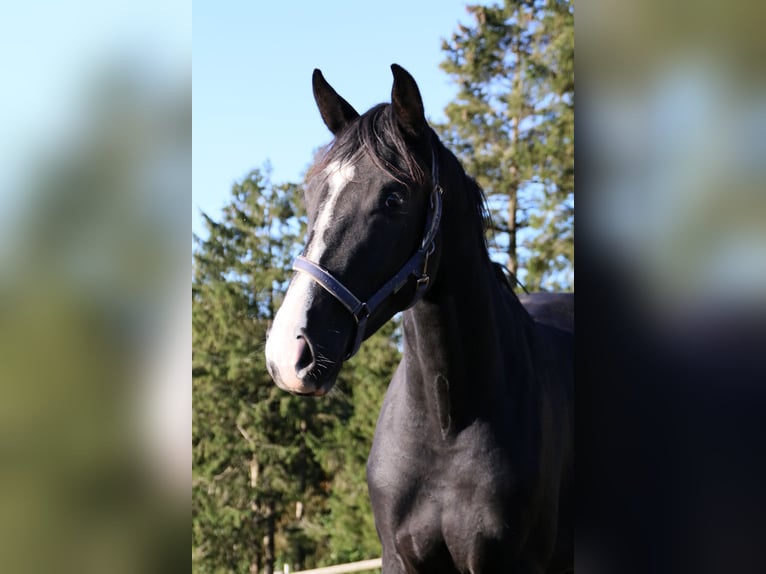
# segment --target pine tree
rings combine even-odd
[[[399,322],[397,317],[386,324],[363,344],[359,352],[341,371],[337,385],[338,392],[347,398],[348,408],[344,416],[338,419],[332,431],[327,437],[321,456],[322,463],[327,472],[332,475],[331,494],[327,502],[328,510],[324,518],[324,527],[331,535],[328,539],[328,565],[372,558],[380,556],[381,547],[375,528],[366,481],[366,464],[384,395],[400,359],[398,328]]]
[[[573,242],[573,108],[574,104],[573,55],[573,17],[571,0],[506,0],[502,5],[469,5],[466,10],[473,16],[472,26],[459,25],[458,29],[442,47],[446,54],[442,67],[458,84],[458,96],[446,108],[447,124],[439,127],[445,139],[486,192],[492,213],[492,231],[497,235],[492,245],[495,257],[504,259],[510,271],[518,275],[532,289],[572,286]]]
[[[193,441],[194,463],[193,510],[193,558],[196,572],[273,572],[278,553],[302,560],[315,549],[310,538],[298,536],[304,511],[296,516],[295,507],[307,507],[325,476],[307,446],[325,431],[316,416],[317,403],[284,393],[273,384],[266,370],[263,350],[266,334],[288,280],[289,261],[295,256],[303,224],[298,201],[298,185],[274,186],[259,169],[232,187],[232,199],[219,223],[204,215],[209,238],[195,238],[193,294]],[[281,533],[290,527],[294,535],[286,538]]]
[[[573,7],[571,1],[547,1],[539,15],[541,24],[535,33],[540,52],[537,74],[544,80],[546,95],[538,106],[542,119],[534,134],[535,156],[543,192],[539,196],[536,213],[530,214],[530,225],[537,231],[524,242],[529,254],[526,264],[528,276],[535,279],[535,284],[554,289],[574,289],[574,26]]]
[[[277,563],[288,563],[295,569],[379,556],[380,549],[367,494],[365,467],[382,399],[400,357],[395,334],[397,321],[390,322],[364,343],[358,355],[342,369],[335,391],[320,400],[293,396],[274,386],[265,368],[263,350],[266,334],[287,287],[293,257],[299,252],[305,230],[305,215],[301,207],[299,185],[272,185],[267,170],[255,170],[233,187],[231,199],[218,222],[203,214],[209,237],[195,239],[193,291],[193,568],[195,572],[273,572]]]

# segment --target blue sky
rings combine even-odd
[[[311,75],[314,68],[320,68],[331,85],[361,113],[378,102],[389,101],[392,77],[389,64],[398,62],[418,80],[428,117],[434,120],[442,119],[442,110],[458,91],[438,65],[444,58],[440,43],[454,32],[459,22],[468,23],[471,16],[465,11],[465,0],[392,0],[385,2],[334,0],[322,2],[239,1],[193,2],[193,232],[204,235],[200,209],[216,218],[228,198],[232,183],[270,160],[273,182],[299,181],[317,148],[329,142],[332,137],[322,122],[312,96]]]

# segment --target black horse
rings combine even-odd
[[[309,220],[306,248],[294,265],[297,273],[276,316],[266,346],[267,367],[277,385],[293,394],[321,396],[333,386],[343,361],[354,354],[363,340],[403,309],[404,355],[384,399],[368,463],[367,478],[376,525],[383,549],[383,572],[451,573],[562,572],[572,570],[573,366],[573,295],[528,296],[528,303],[540,320],[529,314],[489,256],[484,236],[485,204],[482,192],[427,124],[418,87],[409,73],[393,64],[392,104],[379,104],[361,116],[314,70],[313,91],[322,118],[335,137],[308,173],[305,197]]]

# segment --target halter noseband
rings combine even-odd
[[[427,216],[424,236],[420,247],[394,276],[381,287],[365,302],[359,299],[326,269],[302,256],[298,256],[293,264],[293,269],[307,274],[343,305],[352,315],[356,324],[356,332],[352,350],[346,355],[345,359],[351,358],[359,349],[364,338],[367,321],[381,303],[404,287],[413,276],[416,280],[416,291],[406,308],[411,307],[421,299],[429,286],[430,278],[428,266],[430,257],[435,249],[435,239],[439,230],[442,211],[442,196],[443,190],[439,182],[439,168],[435,150],[432,146],[432,172],[433,188],[431,192],[430,207]]]

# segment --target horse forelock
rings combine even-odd
[[[336,162],[340,164],[356,164],[363,155],[367,155],[377,167],[399,182],[409,187],[423,187],[429,184],[429,177],[407,144],[393,117],[390,104],[378,104],[350,124],[342,131],[329,144],[319,151],[314,164],[306,174],[307,181],[317,180],[321,183],[325,182],[327,167]]]

